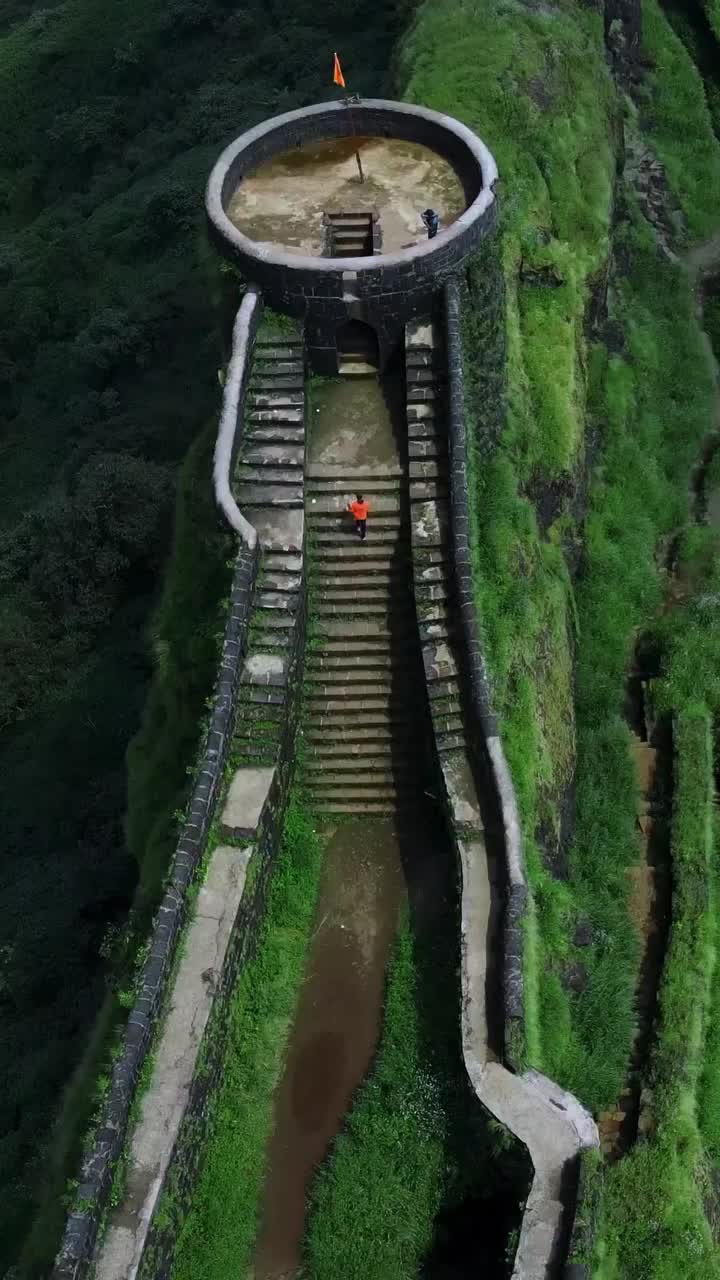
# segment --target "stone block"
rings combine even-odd
[[[237,771],[231,782],[222,815],[222,830],[226,837],[238,839],[250,839],[255,834],[265,806],[276,771],[273,767],[242,768]]]

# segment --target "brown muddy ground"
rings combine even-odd
[[[323,243],[322,212],[375,212],[379,215],[382,238],[381,252],[388,254],[426,239],[427,234],[419,214],[430,205],[441,215],[441,227],[451,224],[466,207],[462,185],[449,163],[427,147],[406,141],[370,137],[357,139],[366,180],[360,184],[355,157],[355,141],[344,139],[316,143],[273,157],[244,179],[229,204],[229,217],[243,233],[260,243],[272,244],[298,254],[321,254]]]
[[[308,963],[290,1038],[284,1074],[275,1101],[274,1132],[268,1149],[268,1170],[254,1272],[257,1280],[292,1276],[299,1265],[305,1218],[305,1193],[314,1168],[322,1159],[341,1125],[354,1092],[368,1069],[378,1037],[386,965],[405,888],[397,829],[392,818],[340,824],[329,840]]]

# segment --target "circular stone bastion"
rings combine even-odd
[[[455,119],[418,106],[375,99],[351,99],[314,105],[266,120],[233,141],[221,154],[211,173],[205,195],[210,235],[219,252],[236,266],[246,283],[258,287],[270,307],[303,320],[310,363],[317,374],[336,374],[342,354],[383,367],[401,343],[407,320],[431,314],[434,296],[496,224],[497,208],[494,191],[498,171],[490,151],[472,131]],[[440,215],[437,235],[430,240],[421,215],[427,207]]]

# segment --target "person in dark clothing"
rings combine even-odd
[[[366,533],[367,517],[369,509],[368,503],[366,502],[361,494],[357,494],[355,501],[349,504],[348,509],[352,514],[355,520],[355,529],[361,541],[366,539]]]
[[[422,214],[422,219],[427,229],[429,239],[434,238],[437,234],[439,227],[439,216],[437,212],[428,207]]]

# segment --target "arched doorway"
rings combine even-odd
[[[336,332],[336,343],[338,359],[338,372],[343,373],[369,373],[377,370],[379,363],[379,347],[377,334],[371,326],[359,320],[352,319],[339,326]]]

